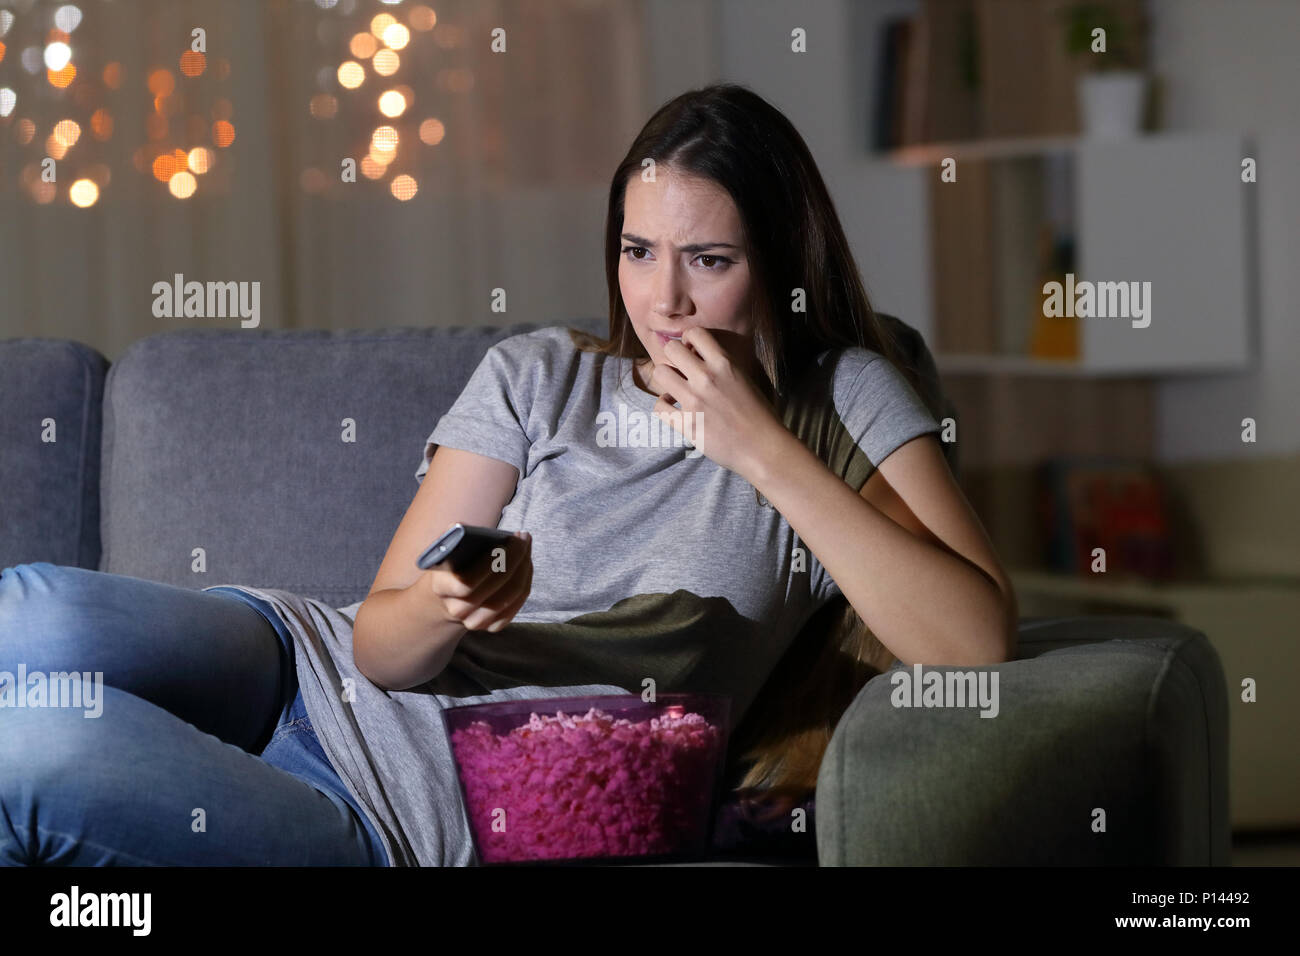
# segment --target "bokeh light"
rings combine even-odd
[[[396,129],[392,126],[384,125],[375,129],[371,138],[371,149],[373,153],[390,156],[395,155],[399,142],[400,137]]]
[[[378,75],[389,76],[396,72],[400,66],[400,59],[396,53],[390,49],[383,49],[376,53],[372,62],[373,68]]]
[[[57,28],[67,33],[74,31],[81,21],[82,14],[79,8],[74,5],[69,4],[60,7],[55,11],[54,22]]]
[[[196,77],[202,74],[206,67],[206,57],[203,52],[192,50],[187,50],[181,54],[179,62],[179,69],[182,74],[188,77]]]
[[[150,73],[147,83],[147,88],[156,97],[166,97],[173,93],[175,86],[175,79],[169,70],[163,69],[156,69]]]
[[[409,175],[403,174],[394,178],[390,185],[390,190],[393,196],[402,201],[406,201],[414,197],[418,189],[417,183],[415,179]]]
[[[231,145],[235,138],[235,129],[232,123],[224,120],[220,120],[213,123],[212,128],[212,135],[214,144],[221,148],[225,148]]]
[[[428,145],[436,145],[441,142],[445,135],[445,128],[443,123],[435,118],[428,118],[421,123],[419,129],[419,136],[422,142]]]
[[[401,93],[395,90],[390,90],[383,93],[379,98],[378,105],[380,112],[387,117],[392,118],[400,116],[406,109],[406,99]]]
[[[71,84],[76,75],[76,69],[75,65],[69,62],[61,70],[53,71],[47,71],[47,77],[49,82],[54,86],[58,88],[65,88]]]
[[[351,38],[349,49],[352,55],[359,59],[367,59],[374,55],[378,47],[378,42],[374,36],[369,33],[357,33]]]
[[[70,119],[65,119],[58,122],[53,129],[53,137],[67,148],[76,144],[81,134],[81,128],[76,122]]]
[[[193,195],[197,187],[197,182],[194,176],[187,170],[182,170],[174,174],[168,181],[168,187],[173,196],[182,199],[186,199]]]
[[[346,61],[339,66],[337,73],[340,85],[348,89],[355,89],[363,83],[365,76],[364,68],[354,61]]]
[[[191,149],[187,155],[187,166],[193,173],[201,175],[206,173],[210,170],[214,156],[211,150],[201,146]]]
[[[393,23],[384,30],[382,38],[386,46],[394,50],[402,49],[409,43],[410,35],[409,30],[400,23]]]
[[[44,62],[48,70],[55,72],[61,71],[71,60],[71,48],[64,42],[53,42],[46,47],[44,53]]]
[[[413,29],[422,32],[430,30],[435,26],[437,18],[433,9],[423,5],[416,5],[411,11],[409,15],[410,24]]]
[[[309,111],[312,116],[321,119],[331,119],[337,114],[338,106],[338,99],[329,93],[318,93],[312,97],[309,103]]]
[[[99,187],[89,179],[83,178],[75,181],[69,189],[69,199],[76,207],[86,208],[94,204],[99,196]]]
[[[153,176],[161,182],[167,182],[179,170],[174,156],[170,152],[160,154],[154,159],[151,167]]]
[[[105,108],[100,108],[93,113],[91,119],[91,131],[95,138],[101,141],[106,141],[111,138],[113,130],[113,119],[111,113]]]

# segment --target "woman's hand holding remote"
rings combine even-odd
[[[446,621],[459,623],[469,631],[498,632],[510,622],[530,595],[533,570],[531,558],[531,536],[526,532],[519,531],[503,546],[485,554],[474,564],[458,573],[445,563],[425,571],[430,596],[441,606],[439,616]]]

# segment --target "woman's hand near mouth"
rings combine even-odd
[[[680,341],[668,341],[662,346],[667,364],[656,364],[650,379],[660,393],[653,412],[667,421],[707,457],[750,481],[767,455],[771,454],[790,433],[776,416],[768,402],[709,330],[696,326],[685,330]]]

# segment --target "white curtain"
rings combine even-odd
[[[173,328],[239,328],[239,317],[155,317],[155,282],[260,282],[260,328],[340,328],[554,321],[606,311],[601,233],[609,175],[648,114],[642,3],[627,0],[74,0],[80,19],[71,30],[67,2],[0,0],[3,54],[0,58],[0,119],[0,336],[37,335],[78,339],[114,358],[141,336]],[[66,40],[76,77],[51,71],[48,47]],[[171,179],[179,171],[192,176],[193,195],[177,198]],[[51,148],[57,153],[54,184],[42,183],[40,173]],[[505,290],[506,314],[491,311],[494,289]],[[357,162],[356,182],[341,179],[346,157]],[[204,57],[191,54],[196,28],[203,30]],[[363,79],[357,87],[340,65],[352,61]]]

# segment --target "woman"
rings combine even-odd
[[[0,665],[104,671],[105,720],[90,731],[56,712],[22,711],[25,731],[40,743],[3,746],[0,792],[0,857],[9,862],[325,862],[440,865],[475,862],[440,711],[467,702],[605,693],[699,690],[729,695],[744,787],[793,798],[809,792],[831,728],[864,680],[890,661],[979,666],[1006,660],[1014,653],[1015,597],[986,536],[953,481],[936,438],[939,426],[867,300],[825,186],[801,137],[780,113],[745,87],[718,85],[680,95],[651,117],[612,179],[605,238],[611,334],[603,340],[552,327],[508,338],[493,346],[426,441],[417,490],[364,601],[340,610],[288,592],[226,586],[196,592],[128,578],[38,564],[6,569],[0,580]],[[418,570],[415,557],[455,521],[517,531],[502,558],[464,571]],[[129,761],[149,786],[142,801],[113,769]],[[71,755],[84,762],[76,784],[56,779]],[[214,819],[202,838],[191,830],[191,818]],[[810,625],[843,609],[840,628]],[[762,689],[765,705],[745,720]],[[812,634],[812,654],[794,636]]]

